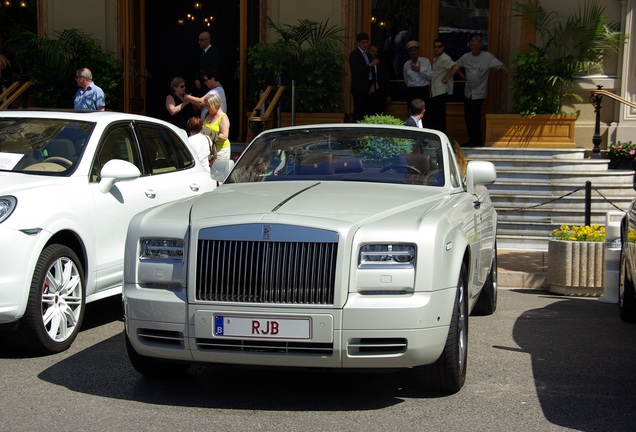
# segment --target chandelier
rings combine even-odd
[[[12,7],[27,8],[28,4],[26,0],[2,0],[1,5],[4,7]]]

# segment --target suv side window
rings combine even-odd
[[[153,175],[185,169],[194,165],[193,157],[182,142],[172,131],[158,126],[138,123],[142,144],[147,158],[149,169],[149,174]]]
[[[127,161],[133,164],[143,173],[140,158],[134,138],[133,131],[129,125],[124,126],[117,126],[106,133],[97,153],[91,171],[91,181],[96,183],[100,179],[99,174],[103,166],[109,161],[113,159],[118,159]]]

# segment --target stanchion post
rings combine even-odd
[[[591,225],[591,181],[587,180],[585,184],[585,225],[587,226]]]

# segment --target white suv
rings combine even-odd
[[[214,189],[216,185],[209,173],[193,155],[185,132],[165,122],[146,117],[113,112],[0,111],[0,246],[3,251],[0,261],[0,329],[14,331],[10,337],[30,351],[44,353],[61,352],[72,344],[81,326],[86,303],[121,293],[125,237],[129,222],[135,214],[159,204],[193,196]]]

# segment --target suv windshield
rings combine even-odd
[[[55,175],[66,176],[73,172],[82,154],[86,144],[94,127],[94,123],[70,120],[31,118],[0,118],[0,171],[22,172],[32,174]]]
[[[442,186],[445,182],[442,143],[439,135],[415,129],[410,130],[383,128],[370,128],[313,128],[288,130],[263,134],[252,143],[241,157],[226,182],[231,183],[307,180],[320,180],[357,181]]]

